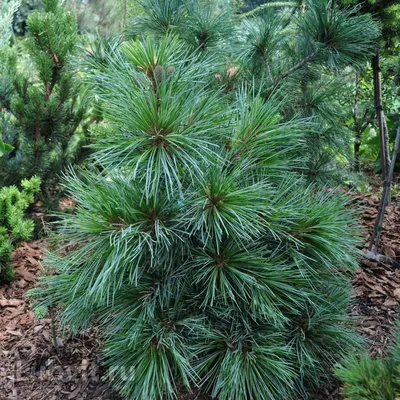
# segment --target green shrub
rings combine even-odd
[[[3,187],[0,191],[0,282],[7,283],[11,281],[13,277],[13,269],[10,263],[12,260],[12,253],[16,245],[21,240],[25,240],[29,239],[34,229],[34,225],[33,221],[24,217],[26,210],[34,200],[34,194],[39,191],[40,183],[40,178],[33,177],[29,180],[22,180],[21,185],[22,189],[20,190],[15,186]]]
[[[21,179],[27,179],[35,175],[42,179],[43,197],[50,197],[52,190],[57,184],[57,174],[76,158],[84,139],[82,133],[78,129],[85,113],[85,109],[81,94],[81,86],[71,64],[77,52],[79,40],[76,16],[64,8],[58,0],[43,0],[44,9],[35,10],[29,17],[27,22],[29,34],[23,41],[22,49],[14,48],[2,49],[0,57],[0,132],[5,142],[13,146],[14,150],[4,155],[0,161],[0,185],[18,184]]]
[[[70,251],[50,254],[46,264],[58,273],[44,278],[42,308],[58,305],[60,324],[74,331],[84,329],[94,322],[100,325],[104,341],[104,354],[113,384],[124,397],[137,400],[175,398],[178,383],[189,389],[199,386],[206,392],[223,400],[255,399],[266,400],[298,398],[304,394],[309,386],[316,385],[332,364],[357,346],[358,338],[346,313],[350,287],[347,273],[356,267],[356,219],[340,192],[319,191],[313,186],[306,186],[301,177],[291,170],[302,161],[297,158],[304,144],[303,133],[308,125],[301,119],[283,123],[280,113],[283,105],[272,98],[267,101],[245,90],[238,91],[234,101],[214,89],[213,63],[206,58],[188,53],[184,44],[173,35],[158,40],[131,41],[115,48],[93,77],[93,91],[100,101],[104,118],[103,133],[95,146],[93,163],[103,171],[82,169],[69,175],[66,184],[70,196],[78,202],[75,213],[62,216],[59,226],[60,249],[67,241]]]
[[[342,392],[346,400],[398,400],[400,397],[400,333],[398,330],[395,344],[389,357],[382,359],[372,359],[369,355],[353,356],[346,359],[343,364],[338,366],[336,370],[336,374],[343,383]]]

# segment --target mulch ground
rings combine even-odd
[[[365,257],[360,260],[360,266],[353,280],[353,301],[349,313],[357,319],[358,330],[365,337],[369,352],[374,357],[385,357],[388,353],[393,342],[393,336],[395,325],[400,313],[400,196],[392,198],[391,204],[387,207],[378,254],[382,255],[387,258],[387,262],[383,261],[378,262]],[[379,182],[373,185],[372,194],[364,194],[356,193],[352,195],[355,205],[361,209],[361,223],[364,227],[365,241],[362,251],[366,255],[378,210],[380,198]],[[331,377],[314,395],[312,400],[341,400],[339,382]],[[400,183],[400,176],[396,176],[395,183]]]
[[[14,253],[14,263],[16,270],[16,278],[11,285],[0,287],[0,400],[57,400],[84,399],[113,400],[119,399],[118,395],[111,390],[106,380],[102,379],[104,375],[99,358],[101,344],[95,331],[91,331],[74,337],[66,337],[57,332],[58,350],[54,351],[52,320],[48,318],[37,320],[31,309],[31,301],[26,296],[26,292],[35,285],[38,275],[43,273],[41,262],[45,246],[44,240],[23,243]],[[387,211],[379,252],[395,262],[379,262],[364,258],[354,279],[354,296],[350,313],[358,318],[359,330],[366,339],[371,353],[375,357],[385,357],[392,342],[393,329],[400,311],[400,198],[393,200]],[[353,194],[354,201],[362,208],[361,222],[365,228],[364,252],[368,245],[379,204],[378,195]],[[313,400],[341,400],[339,383],[331,378],[314,395]],[[199,398],[194,395],[185,398]]]
[[[368,340],[370,353],[374,357],[385,357],[392,343],[394,327],[400,312],[400,196],[396,195],[392,200],[386,211],[381,240],[379,246],[378,252],[384,260],[379,262],[366,257],[361,260],[360,267],[353,281],[354,285],[354,300],[351,314],[359,318],[359,330]],[[361,222],[365,231],[365,241],[363,251],[366,255],[378,210],[380,198],[376,194],[372,195],[352,195],[357,200],[362,211]],[[400,184],[400,174],[395,179],[395,183]],[[378,194],[380,188],[375,185],[374,191]]]
[[[22,244],[14,253],[14,264],[16,268],[16,274],[14,282],[8,286],[0,287],[0,400],[59,400],[82,399],[115,400],[119,397],[109,389],[108,383],[101,380],[103,373],[100,367],[99,358],[100,343],[95,332],[90,332],[74,337],[65,338],[59,332],[57,336],[58,351],[54,351],[51,318],[36,319],[31,309],[31,302],[26,296],[26,292],[34,286],[38,275],[42,273],[41,259],[44,251],[45,244],[43,239]]]

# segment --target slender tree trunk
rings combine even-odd
[[[355,95],[353,109],[353,120],[355,133],[354,148],[354,170],[359,173],[360,169],[360,148],[361,144],[362,132],[359,126],[358,121],[358,114],[357,116],[358,108],[358,102],[359,76],[358,72],[356,72],[355,79]]]
[[[382,93],[381,72],[380,65],[380,61],[379,52],[372,58],[372,63],[374,86],[374,103],[377,117],[378,121],[380,144],[380,157],[381,161],[382,177],[384,181],[387,180],[388,176],[390,161],[389,146],[389,142],[387,129],[385,117],[383,108]]]
[[[394,149],[392,159],[389,168],[387,178],[384,182],[383,191],[379,207],[378,214],[375,221],[374,230],[370,240],[370,242],[368,250],[372,252],[373,248],[376,255],[380,241],[383,225],[386,208],[389,202],[390,196],[391,185],[393,177],[397,156],[400,146],[400,122],[399,120],[397,131]]]
[[[354,170],[357,172],[361,171],[360,170],[360,150],[361,144],[362,132],[358,131],[355,133],[354,150]]]

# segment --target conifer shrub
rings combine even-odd
[[[188,391],[198,386],[206,393],[224,400],[255,399],[266,400],[299,399],[344,355],[358,346],[359,340],[346,313],[350,291],[349,274],[356,266],[358,228],[355,217],[343,195],[309,186],[293,170],[303,162],[299,155],[304,147],[304,133],[310,126],[303,120],[285,121],[281,115],[283,104],[272,97],[266,100],[244,87],[233,95],[214,90],[215,61],[187,50],[184,42],[170,34],[164,37],[124,42],[102,59],[92,77],[92,91],[100,101],[104,118],[103,133],[94,147],[93,167],[70,172],[64,184],[77,205],[74,214],[63,214],[59,223],[59,251],[67,242],[69,251],[50,252],[46,264],[57,273],[43,278],[43,287],[39,290],[42,308],[59,307],[59,324],[76,333],[95,323],[99,326],[104,340],[104,360],[115,388],[127,399],[144,400],[177,397],[177,387],[183,385]]]
[[[230,7],[218,8],[218,0],[187,0],[140,0],[144,14],[132,19],[127,28],[129,34],[138,36],[146,32],[158,37],[172,33],[179,36],[188,48],[220,60],[216,81],[226,91],[231,92],[245,83],[251,86],[265,98],[278,95],[285,100],[286,106],[282,113],[286,120],[300,116],[313,120],[314,127],[305,138],[307,147],[301,156],[308,161],[299,169],[309,180],[322,184],[345,181],[352,154],[353,135],[346,125],[348,118],[343,107],[343,78],[351,69],[355,73],[368,67],[370,57],[375,54],[380,28],[369,15],[360,15],[358,7],[339,7],[337,2],[329,0],[309,0],[293,2],[265,2],[255,13],[235,15]]]
[[[336,368],[336,374],[343,383],[342,392],[346,400],[397,400],[400,396],[400,331],[397,329],[395,344],[393,346],[388,357],[381,359],[372,359],[369,355],[363,354],[358,357],[354,355],[347,357],[345,361]]]
[[[28,180],[22,180],[21,185],[22,189],[20,190],[15,186],[4,187],[0,189],[0,283],[8,283],[13,279],[14,273],[13,267],[9,264],[12,260],[12,252],[19,241],[29,239],[33,233],[34,225],[33,221],[24,217],[26,211],[29,206],[34,200],[34,196],[39,190],[41,184],[40,179],[35,176]]]
[[[23,43],[22,54],[15,48],[4,49],[0,58],[0,104],[1,130],[4,141],[13,146],[14,150],[6,154],[0,161],[0,185],[17,184],[22,178],[29,178],[35,175],[42,179],[44,196],[49,195],[52,187],[57,181],[57,174],[70,163],[73,162],[84,140],[82,132],[78,129],[84,115],[85,108],[81,98],[81,87],[71,65],[73,58],[76,53],[79,40],[77,29],[76,17],[62,6],[59,0],[43,0],[44,8],[36,10],[30,15],[27,22],[29,34]]]

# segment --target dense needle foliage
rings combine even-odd
[[[100,325],[105,344],[104,354],[114,386],[126,398],[143,400],[175,397],[180,383],[190,390],[197,386],[213,396],[228,400],[251,399],[273,400],[299,398],[338,360],[359,342],[345,313],[349,298],[348,274],[356,265],[355,219],[341,193],[306,185],[296,171],[303,163],[299,156],[305,147],[304,132],[310,129],[308,122],[300,119],[284,120],[281,113],[286,105],[272,96],[266,100],[244,86],[234,93],[215,90],[215,72],[220,67],[214,58],[188,50],[185,43],[170,33],[166,36],[125,42],[100,58],[93,57],[92,90],[100,101],[104,118],[101,139],[96,143],[92,169],[69,173],[65,185],[78,205],[74,214],[63,215],[59,223],[60,248],[68,242],[68,252],[50,254],[46,264],[58,273],[44,279],[42,304],[47,307],[59,305],[60,324],[78,332],[94,322]]]
[[[23,178],[29,178],[36,175],[42,178],[44,197],[49,197],[51,188],[57,181],[57,174],[67,165],[74,160],[83,140],[77,129],[84,115],[84,108],[80,100],[80,88],[71,66],[71,61],[77,49],[78,39],[76,17],[65,9],[58,0],[44,0],[44,9],[35,10],[29,17],[27,21],[29,36],[24,42],[25,57],[23,66],[16,48],[4,48],[0,57],[0,131],[5,142],[13,146],[14,150],[6,154],[0,161],[0,185],[16,184]]]
[[[34,200],[34,196],[39,190],[41,181],[36,176],[28,180],[23,180],[21,183],[22,191],[14,186],[4,187],[0,189],[0,283],[7,283],[12,280],[14,273],[13,269],[10,263],[12,260],[12,252],[19,241],[29,239],[33,231],[34,227],[33,221],[24,217],[25,212],[29,206]]]
[[[339,8],[335,1],[323,0],[310,0],[295,2],[273,2],[246,18],[234,16],[232,7],[216,12],[216,1],[181,1],[141,0],[145,15],[133,18],[127,29],[129,35],[137,36],[146,32],[158,37],[170,33],[178,35],[188,48],[206,55],[212,55],[220,61],[220,67],[216,74],[218,81],[225,91],[234,93],[234,88],[240,88],[244,82],[253,87],[265,98],[277,95],[285,101],[286,107],[282,112],[286,121],[299,116],[312,119],[316,127],[306,137],[306,148],[302,155],[305,160],[301,172],[311,180],[323,183],[343,180],[345,167],[351,165],[353,133],[346,125],[347,117],[343,102],[343,77],[350,72],[365,69],[369,59],[375,52],[376,42],[380,32],[378,25],[373,22],[370,15],[359,15],[358,8]]]
[[[6,45],[10,38],[11,34],[11,28],[14,14],[21,5],[21,0],[4,0],[0,5],[0,46]]]
[[[396,342],[392,348],[389,357],[381,359],[373,359],[367,355],[362,355],[359,357],[354,356],[348,357],[344,363],[338,366],[336,372],[338,377],[342,380],[343,384],[342,392],[346,400],[394,400],[400,397],[400,332],[397,327]]]

